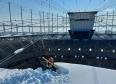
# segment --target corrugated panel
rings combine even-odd
[[[93,29],[94,21],[80,21],[74,22],[76,21],[71,21],[70,25],[71,29],[71,30],[84,31],[88,31]]]
[[[69,14],[70,22],[70,26],[71,30],[82,31],[88,31],[93,29],[94,21],[95,17],[95,13],[91,12],[75,12],[77,13],[73,12],[75,13],[71,13]]]

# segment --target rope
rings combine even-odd
[[[2,66],[3,63],[6,63],[7,61],[16,56],[16,55],[19,54],[19,53],[16,54],[14,52],[7,56],[1,60],[0,60],[0,66]],[[35,43],[38,42],[39,40],[35,41],[35,42],[31,42],[22,48],[24,48],[24,50],[22,52],[26,49],[35,44]],[[20,53],[21,53],[21,52]]]

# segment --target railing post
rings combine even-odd
[[[3,33],[4,36],[6,34],[5,27],[5,23],[3,23],[3,31],[4,35]]]
[[[49,17],[50,16],[48,12],[47,15],[47,19],[48,31],[48,35],[50,31],[50,23],[49,20],[50,22]]]
[[[30,25],[28,26],[29,30],[29,34],[30,32]]]
[[[44,10],[43,13],[43,22],[44,32],[45,34],[45,21],[44,14]]]
[[[113,29],[114,23],[114,10],[113,12],[112,19],[112,23],[111,34],[113,33]]]
[[[33,12],[32,14],[32,9],[30,10],[31,14],[31,23],[32,33],[33,35],[33,23],[32,18],[33,20],[33,14],[32,16]]]
[[[20,9],[21,7],[21,17],[22,29],[22,33],[24,33],[23,24],[24,24],[23,19],[23,10],[21,5]]]
[[[16,24],[16,31],[18,35],[18,24]]]
[[[58,20],[58,13],[57,16],[57,34],[58,32],[58,23],[59,25]]]
[[[10,20],[11,30],[11,34],[12,32],[12,17],[11,8],[11,4],[12,3],[8,2],[9,8],[9,12]]]
[[[40,31],[39,31],[41,34],[42,30],[41,25],[42,27],[41,22],[41,13],[39,11],[40,23]]]
[[[106,32],[109,32],[107,31],[108,29],[108,10],[107,12],[106,23]]]
[[[66,15],[66,32],[68,32],[67,27],[67,12]]]
[[[53,20],[54,16],[52,12],[52,32],[53,34],[53,30],[54,18]]]

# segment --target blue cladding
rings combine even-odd
[[[68,15],[69,13],[70,23],[70,28],[69,32],[71,37],[71,39],[91,39],[94,32],[93,27],[94,26],[95,14],[98,12],[95,11],[91,11],[93,12],[69,12]]]

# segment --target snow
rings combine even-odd
[[[74,64],[61,63],[57,63],[57,65],[59,65],[69,70],[70,84],[116,84],[116,70],[113,70],[101,68],[89,66],[84,65]]]
[[[55,72],[50,70],[42,71],[41,67],[34,70],[30,68],[28,69],[5,69],[1,68],[0,71],[0,84],[115,84],[116,82],[116,70],[107,69],[95,67],[83,65],[77,64],[61,63],[55,63],[58,67],[59,69]]]
[[[67,70],[63,69],[64,68],[58,70],[58,73],[55,72],[50,70],[42,71],[42,69],[40,68],[34,70],[30,68],[29,69],[21,70],[15,69],[9,70],[11,69],[0,69],[0,84],[68,84],[69,82],[69,78],[68,74],[69,72]]]

